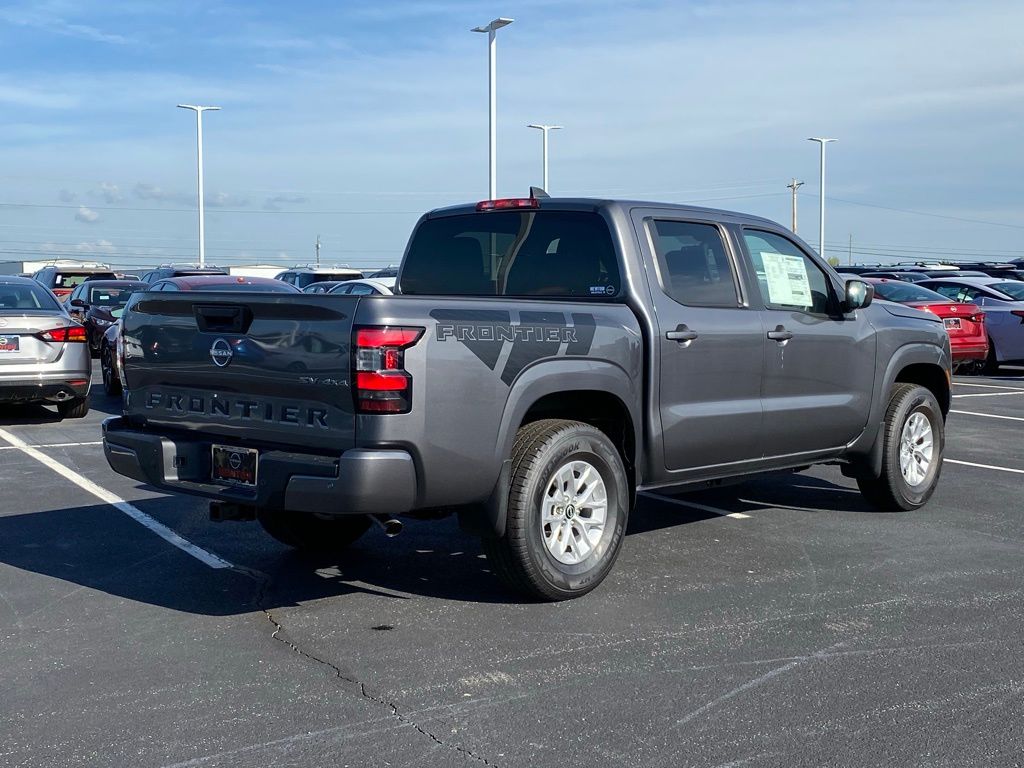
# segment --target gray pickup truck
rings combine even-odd
[[[156,487],[208,497],[215,519],[257,519],[272,536],[295,547],[340,549],[362,535],[375,519],[397,528],[396,516],[431,518],[457,512],[463,527],[478,533],[497,574],[515,588],[549,601],[575,597],[597,586],[613,567],[638,491],[674,492],[765,472],[835,462],[879,510],[909,510],[929,500],[940,473],[950,391],[951,351],[942,322],[922,312],[873,299],[872,287],[855,279],[845,282],[805,244],[775,222],[740,214],[667,204],[581,199],[525,198],[433,210],[417,222],[399,272],[395,297],[147,292],[134,297],[123,319],[124,414],[104,423],[104,451],[113,470]]]

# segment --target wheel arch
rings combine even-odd
[[[639,413],[642,394],[642,377],[631,378],[622,367],[606,361],[562,359],[538,364],[525,370],[512,385],[501,420],[495,457],[501,468],[498,479],[490,496],[484,506],[481,523],[484,535],[499,536],[504,534],[511,467],[509,458],[516,434],[523,425],[544,418],[557,418],[587,423],[604,432],[615,445],[623,459],[630,485],[631,499],[640,480],[637,454],[639,439],[636,430],[642,424]]]

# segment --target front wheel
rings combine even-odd
[[[861,492],[867,501],[881,511],[901,511],[917,509],[924,505],[934,492],[941,472],[944,444],[944,421],[938,401],[928,389],[917,385],[901,383],[894,386],[879,439],[883,440],[882,472],[878,478],[864,474],[856,479]]]
[[[294,511],[272,508],[261,508],[257,513],[258,521],[267,533],[280,542],[296,549],[315,552],[333,552],[345,549],[363,535],[371,525],[370,519],[364,515],[342,516],[330,518],[321,518],[307,512]]]
[[[544,600],[557,601],[581,596],[596,587],[609,573],[617,557],[627,525],[630,501],[629,482],[621,457],[610,439],[598,429],[584,423],[550,419],[528,424],[519,430],[513,447],[512,468],[505,534],[499,538],[484,538],[483,549],[499,578],[513,589]]]

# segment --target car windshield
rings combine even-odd
[[[940,301],[945,302],[949,300],[941,294],[918,285],[896,281],[874,283],[875,292],[878,297],[886,300],[900,303],[926,301]]]
[[[490,212],[427,219],[415,231],[402,272],[400,291],[407,294],[490,296],[544,296],[566,298],[606,299],[618,296],[621,286],[619,267],[607,224],[599,214],[590,212],[529,210]]]
[[[123,307],[127,302],[132,293],[139,289],[135,288],[94,288],[89,291],[89,304],[107,307]]]
[[[303,289],[317,282],[338,282],[359,279],[362,277],[362,273],[348,272],[319,272],[315,273],[301,273],[297,274],[295,283],[297,287]]]
[[[61,310],[61,306],[50,292],[37,284],[24,284],[0,283],[0,314],[18,314],[27,311],[46,311]]]
[[[988,287],[1007,295],[1018,301],[1024,301],[1024,282],[1020,281],[1008,281],[989,285]]]

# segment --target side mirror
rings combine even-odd
[[[84,300],[76,298],[70,301],[70,306],[87,310],[88,306]]]
[[[843,308],[845,312],[849,312],[869,306],[872,302],[874,298],[874,288],[869,284],[861,280],[851,279],[846,282],[845,287],[845,298]]]

